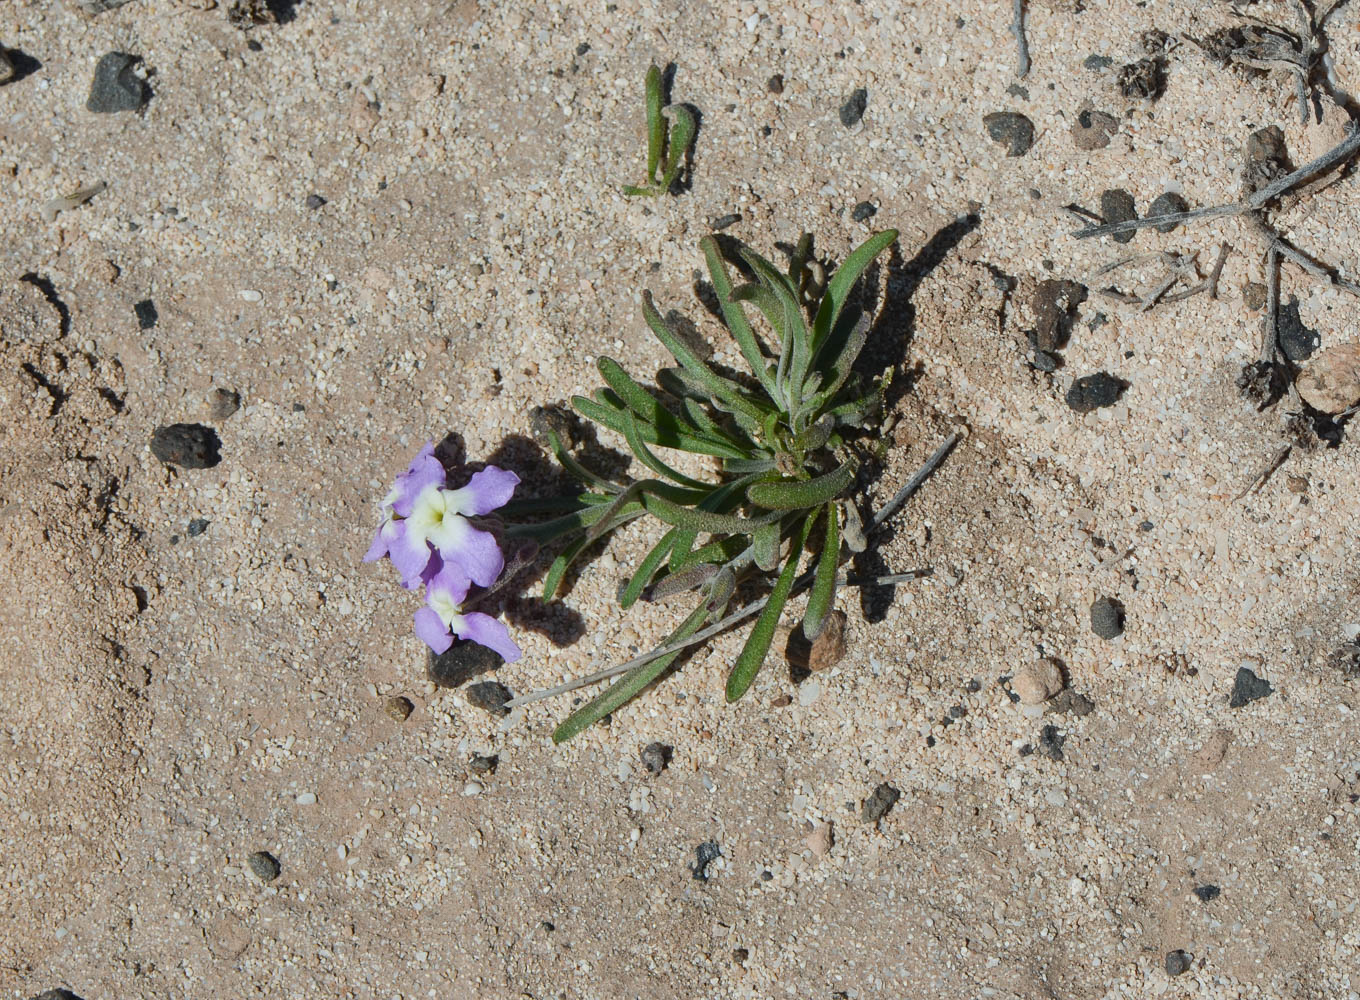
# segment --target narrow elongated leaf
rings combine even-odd
[[[677,532],[677,540],[671,552],[668,568],[671,573],[679,572],[689,565],[692,559],[692,552],[698,536],[698,531],[694,529],[682,528],[674,528]]]
[[[812,347],[815,352],[830,334],[849,295],[855,284],[877,255],[898,239],[898,232],[892,228],[874,235],[849,254],[830,280],[815,317],[812,332]]]
[[[709,582],[718,574],[719,568],[712,564],[703,563],[690,566],[683,571],[670,573],[648,589],[645,596],[648,601],[655,601],[696,588]]]
[[[626,704],[665,672],[683,650],[678,650],[635,667],[599,696],[572,714],[557,727],[552,738],[558,744],[570,739],[595,722]],[[706,602],[702,602],[663,642],[662,646],[690,637],[703,625],[709,614]]]
[[[772,571],[777,567],[779,562],[781,534],[781,522],[775,521],[761,527],[756,530],[752,537],[752,546],[756,565],[763,571]]]
[[[692,113],[683,106],[673,105],[670,109],[674,119],[667,140],[667,151],[662,175],[657,185],[663,193],[669,192],[675,182],[684,163],[685,156],[697,133],[697,123]]]
[[[852,374],[854,364],[866,344],[870,326],[868,315],[861,315],[849,332],[844,342],[837,346],[835,336],[823,345],[814,363],[817,372],[830,372],[829,380],[822,389],[812,393],[801,411],[808,415],[814,414],[834,398]]]
[[[679,529],[671,528],[649,552],[628,582],[620,596],[620,607],[625,610],[631,607],[638,599],[672,549]]]
[[[659,436],[686,434],[698,437],[705,437],[701,429],[692,425],[688,420],[672,412],[631,378],[625,370],[613,359],[602,356],[597,360],[597,367],[608,385],[625,405],[640,419],[644,426],[649,424],[655,427]]]
[[[781,344],[787,339],[788,331],[784,308],[777,295],[764,283],[747,283],[734,288],[732,292],[732,300],[739,302],[750,302],[758,308],[773,328]]]
[[[777,627],[780,615],[788,599],[797,572],[798,564],[814,518],[810,516],[804,519],[799,529],[795,532],[792,549],[767,602],[749,636],[727,680],[725,697],[729,703],[738,700],[748,689],[762,666]]]
[[[640,516],[645,511],[641,504],[634,501],[619,507],[612,503],[606,508],[596,508],[583,514],[583,519],[590,519],[593,526],[590,534],[577,539],[555,558],[544,578],[543,595],[545,600],[552,600],[569,566],[589,544],[618,527]]]
[[[555,557],[544,579],[543,588],[543,600],[552,600],[556,593],[570,565],[584,549],[587,543],[584,537],[578,539]]]
[[[797,407],[802,383],[812,356],[810,337],[798,298],[797,287],[791,284],[788,276],[781,272],[768,261],[750,249],[743,247],[740,252],[742,257],[755,273],[760,281],[778,299],[784,322],[774,324],[781,333],[781,366],[784,377],[781,384],[789,412]]]
[[[723,614],[735,591],[737,581],[735,573],[730,565],[725,565],[719,569],[717,576],[709,583],[707,605],[711,615],[717,617]]]
[[[813,238],[811,233],[803,233],[790,259],[788,274],[793,288],[800,289],[802,280],[802,274],[812,254]]]
[[[813,584],[803,622],[803,633],[808,640],[815,640],[823,631],[830,611],[834,604],[837,571],[839,563],[840,539],[839,535],[837,505],[830,503],[825,506],[826,522],[823,546],[818,558]]]
[[[750,534],[759,526],[778,519],[780,515],[776,513],[753,518],[714,513],[685,507],[659,496],[649,494],[644,497],[643,503],[650,512],[666,523],[689,530],[718,534]]]
[[[623,489],[620,485],[607,480],[581,464],[567,451],[556,432],[549,428],[548,435],[550,448],[558,461],[567,472],[584,484],[591,484],[612,495]]]
[[[650,443],[694,453],[711,455],[723,458],[745,458],[744,452],[734,445],[720,444],[714,441],[679,432],[675,437],[662,440],[655,426],[644,426],[640,429],[641,437]],[[622,407],[616,407],[581,396],[574,396],[571,403],[583,416],[622,435],[626,433],[627,413]]]
[[[587,545],[599,538],[611,528],[611,523],[630,502],[635,504],[644,489],[652,481],[644,480],[631,484],[624,490],[606,507],[586,533],[584,541]]]
[[[700,243],[710,274],[711,280],[727,326],[753,373],[761,382],[768,393],[774,394],[774,382],[772,374],[767,370],[768,364],[765,354],[740,303],[731,299],[732,284],[716,238],[708,235]]]
[[[648,325],[679,363],[698,380],[711,397],[720,400],[758,421],[763,415],[761,409],[747,397],[737,384],[718,375],[673,332],[657,311],[650,292],[643,291],[643,315]]]
[[[645,78],[646,117],[648,134],[647,183],[652,185],[657,183],[657,171],[660,164],[665,142],[665,122],[662,112],[663,100],[661,71],[654,63],[649,69]]]
[[[857,470],[853,463],[847,462],[830,472],[810,480],[801,481],[795,480],[756,483],[748,488],[747,495],[753,504],[772,510],[795,510],[815,507],[835,499],[853,482]]]
[[[647,445],[641,436],[639,423],[634,415],[629,412],[624,427],[624,433],[631,449],[640,462],[653,471],[683,486],[704,490],[712,488],[711,484],[694,479],[676,470],[658,458]]]

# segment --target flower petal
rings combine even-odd
[[[504,557],[494,536],[489,532],[474,528],[462,517],[455,515],[446,515],[440,524],[429,532],[429,537],[446,563],[456,563],[473,583],[486,587],[494,583],[504,567]]]
[[[423,641],[437,654],[445,652],[452,644],[453,638],[438,614],[428,607],[422,607],[414,614],[414,626],[417,636]]]
[[[386,536],[386,530],[392,522],[385,520],[379,527],[374,537],[373,542],[363,558],[363,562],[371,562],[380,559],[389,553],[390,541]]]
[[[416,497],[428,486],[433,485],[442,488],[447,481],[443,466],[434,455],[434,442],[428,442],[413,461],[407,471],[398,476],[393,491],[389,495],[387,500],[397,514],[403,517],[409,516]]]
[[[513,472],[490,466],[472,476],[467,485],[457,490],[446,491],[449,511],[465,515],[479,515],[486,514],[506,504],[511,498],[515,489],[520,482],[520,478]]]
[[[420,583],[435,554],[424,540],[410,531],[402,530],[391,543],[388,554],[391,561],[401,577],[402,585],[408,589],[412,589]],[[400,525],[406,522],[393,522]]]
[[[444,562],[437,552],[433,559],[441,561],[440,568],[426,579],[426,600],[432,606],[439,604],[457,609],[466,598],[470,583],[468,577],[456,563]]]
[[[506,625],[499,620],[481,612],[471,612],[455,619],[452,624],[452,629],[460,638],[469,639],[495,651],[507,662],[514,662],[522,656],[522,652],[510,637]]]

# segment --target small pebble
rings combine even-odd
[[[158,312],[152,300],[147,299],[134,303],[134,312],[138,321],[139,330],[147,330],[154,328],[158,320]]]
[[[900,798],[900,791],[886,781],[878,785],[863,804],[861,811],[861,821],[866,824],[879,822],[893,807]]]
[[[259,290],[249,289],[244,289],[239,291],[239,297],[244,301],[250,303],[257,303],[262,301],[263,295]]]
[[[1272,125],[1253,132],[1247,139],[1244,150],[1244,163],[1242,181],[1244,194],[1249,196],[1289,173],[1290,164],[1283,131],[1277,126]]]
[[[1256,282],[1246,282],[1242,289],[1242,301],[1245,307],[1252,311],[1260,311],[1267,303],[1268,290],[1264,284]]]
[[[800,625],[789,638],[785,652],[787,662],[793,667],[815,673],[827,670],[842,660],[846,656],[847,646],[845,635],[846,614],[838,609],[833,609],[827,616],[821,633],[810,643],[806,638]]]
[[[304,792],[297,795],[295,799],[296,804],[303,806],[314,805],[317,801],[317,796],[312,792]]]
[[[1106,113],[1086,108],[1078,112],[1071,131],[1075,148],[1084,151],[1092,151],[1108,147],[1113,136],[1117,133],[1119,126],[1119,118]]]
[[[106,54],[97,62],[85,108],[92,113],[113,113],[140,110],[151,97],[150,86],[135,73],[135,68],[141,60],[139,56],[114,51]]]
[[[1268,696],[1273,693],[1273,687],[1268,681],[1257,676],[1253,671],[1246,667],[1240,667],[1236,675],[1228,703],[1231,708],[1241,707],[1251,702]]]
[[[640,753],[641,762],[648,773],[653,776],[661,774],[669,765],[672,758],[673,750],[672,746],[658,742],[653,742],[645,746]]]
[[[1077,413],[1089,413],[1096,409],[1113,405],[1125,391],[1127,384],[1106,372],[1101,372],[1076,379],[1065,397],[1067,405]]]
[[[855,206],[852,210],[851,215],[852,220],[856,222],[862,222],[867,220],[877,213],[877,207],[870,202],[866,201],[862,201]]]
[[[1194,888],[1192,893],[1201,901],[1207,903],[1217,899],[1221,894],[1221,890],[1219,886],[1213,885],[1202,885]]]
[[[1125,610],[1122,604],[1116,600],[1103,596],[1096,599],[1091,605],[1089,611],[1091,629],[1099,637],[1108,641],[1119,637],[1124,631]]]
[[[1319,332],[1304,325],[1301,316],[1297,297],[1291,296],[1288,304],[1283,304],[1279,307],[1278,320],[1278,338],[1281,349],[1288,360],[1295,363],[1309,359],[1320,348],[1321,337]]]
[[[1086,301],[1088,294],[1088,288],[1079,282],[1055,279],[1044,279],[1039,282],[1031,299],[1031,306],[1035,315],[1035,346],[1038,351],[1051,352],[1064,348],[1069,337],[1077,306]]]
[[[465,690],[465,697],[470,705],[495,715],[506,715],[510,712],[505,703],[511,699],[511,692],[501,683],[494,681],[486,681],[470,685]]]
[[[327,199],[317,193],[312,193],[307,196],[304,202],[305,208],[309,210],[316,210],[322,207],[327,203]]]
[[[1064,689],[1050,699],[1045,708],[1045,714],[1073,715],[1084,718],[1094,710],[1094,703],[1085,695],[1068,689]]]
[[[398,723],[405,723],[414,710],[414,704],[409,698],[402,696],[394,696],[386,699],[384,706],[385,713]]]
[[[150,444],[151,453],[162,462],[188,469],[208,469],[220,464],[220,439],[212,428],[197,424],[178,423],[154,429]]]
[[[239,393],[232,390],[221,388],[214,388],[207,393],[205,400],[208,418],[213,420],[220,421],[227,419],[239,410],[241,401]]]
[[[489,775],[494,773],[499,763],[499,755],[483,755],[477,754],[470,759],[468,767],[471,772],[478,775]]]
[[[190,537],[197,537],[205,533],[211,522],[205,518],[197,518],[190,520],[186,528],[186,534]]]
[[[1295,386],[1306,404],[1323,413],[1336,414],[1360,401],[1360,344],[1341,344],[1321,351],[1296,379]]]
[[[1084,68],[1093,72],[1100,72],[1110,67],[1113,63],[1112,59],[1103,55],[1091,54],[1086,57],[1083,63]]]
[[[1135,200],[1129,192],[1123,189],[1108,189],[1102,192],[1100,203],[1101,207],[1100,212],[1105,223],[1109,224],[1137,220]],[[1128,244],[1137,233],[1136,229],[1115,234],[1111,237],[1118,243]]]
[[[733,213],[720,216],[711,219],[709,224],[713,230],[718,231],[725,229],[741,221],[741,215]]]
[[[1146,213],[1147,218],[1183,213],[1189,210],[1188,204],[1182,196],[1174,192],[1165,192],[1153,200]],[[1158,232],[1167,233],[1172,231],[1180,223],[1174,222],[1167,222],[1154,227]]]
[[[860,123],[867,109],[868,91],[863,88],[855,90],[839,109],[839,117],[843,127],[852,128]]]
[[[710,879],[709,867],[712,863],[722,856],[719,844],[715,841],[708,841],[695,846],[696,861],[689,866],[693,879],[705,882]]]
[[[1011,679],[1011,688],[1023,704],[1039,704],[1057,695],[1064,687],[1062,671],[1056,662],[1047,658],[1022,666]]]
[[[782,94],[784,90],[784,79],[782,74],[776,73],[768,78],[767,83],[767,89],[771,94],[778,95]]]
[[[480,795],[484,789],[483,785],[476,781],[469,781],[464,786],[461,794],[465,797],[475,797]]]
[[[1190,969],[1192,957],[1183,950],[1178,949],[1167,953],[1165,960],[1165,970],[1169,976],[1177,977]]]
[[[1053,725],[1045,725],[1040,732],[1038,743],[1038,753],[1057,761],[1064,761],[1063,746],[1065,742],[1065,736]]]
[[[989,136],[994,142],[1007,147],[1006,156],[1011,157],[1019,157],[1025,155],[1033,145],[1035,133],[1033,124],[1028,117],[1017,112],[995,112],[984,115],[983,122]]]
[[[281,866],[278,860],[269,852],[259,851],[250,855],[247,859],[247,864],[255,875],[264,882],[271,882],[279,877],[281,870]]]
[[[823,822],[816,825],[810,834],[806,837],[804,842],[816,857],[821,858],[825,857],[834,845],[834,824],[830,822]]]

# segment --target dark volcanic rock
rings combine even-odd
[[[844,103],[839,110],[839,117],[842,124],[847,128],[851,128],[860,123],[867,108],[868,93],[866,89],[860,88],[855,91]]]
[[[1183,213],[1189,210],[1188,204],[1182,196],[1174,192],[1165,192],[1157,197],[1151,204],[1146,213],[1147,218]],[[1163,233],[1171,232],[1179,223],[1173,222],[1156,225],[1156,230]]]
[[[994,142],[1007,147],[1007,157],[1021,157],[1033,146],[1035,132],[1033,124],[1028,117],[1017,112],[994,112],[983,116],[983,123],[990,137]]]
[[[1123,605],[1116,600],[1103,596],[1096,599],[1090,607],[1090,622],[1092,630],[1096,635],[1105,640],[1112,640],[1123,634],[1125,613]]]
[[[1125,382],[1105,372],[1101,372],[1076,379],[1066,395],[1066,401],[1069,407],[1079,413],[1087,413],[1096,409],[1113,405],[1120,397],[1127,387]]]
[[[722,856],[719,844],[715,841],[708,841],[697,845],[695,849],[696,859],[694,863],[689,866],[693,879],[707,882],[710,877],[708,869],[712,863]]]
[[[1234,685],[1229,697],[1229,707],[1234,708],[1241,707],[1251,702],[1268,696],[1273,693],[1273,686],[1266,680],[1257,676],[1253,671],[1245,667],[1240,667],[1236,675]]]
[[[111,113],[140,110],[150,99],[151,93],[150,86],[133,71],[140,60],[139,56],[118,52],[110,52],[103,56],[97,64],[86,104],[87,110],[94,113]]]
[[[495,715],[505,715],[509,713],[506,703],[511,699],[511,692],[501,683],[494,681],[486,681],[470,685],[465,690],[465,696],[469,704]]]
[[[900,798],[900,791],[888,783],[884,782],[878,785],[864,803],[861,812],[861,821],[865,823],[876,823],[884,817],[893,807]]]
[[[1107,224],[1137,220],[1135,200],[1129,192],[1123,189],[1106,189],[1101,196],[1101,215]],[[1136,234],[1136,229],[1115,234],[1111,237],[1117,242],[1126,244],[1132,240]]]
[[[220,439],[212,428],[197,424],[178,423],[155,428],[150,444],[153,455],[164,463],[176,465],[188,469],[209,469],[220,463]]]

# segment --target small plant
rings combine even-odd
[[[674,119],[673,124],[668,124],[663,112],[662,73],[653,63],[646,74],[645,89],[648,146],[646,180],[642,186],[626,186],[622,189],[627,196],[660,196],[669,192],[675,183],[697,132],[697,123],[693,113],[681,105],[672,105],[665,109]]]
[[[868,317],[848,305],[853,287],[874,258],[898,238],[895,230],[876,234],[852,252],[833,276],[812,257],[812,236],[803,235],[785,272],[737,241],[707,237],[700,243],[725,322],[751,372],[745,376],[726,376],[702,359],[660,315],[648,291],[642,296],[645,321],[679,364],[657,373],[657,392],[642,387],[613,359],[601,356],[597,366],[607,385],[590,398],[576,396],[572,403],[583,416],[624,436],[635,458],[655,476],[629,483],[614,482],[591,471],[568,452],[555,432],[548,435],[558,461],[587,488],[578,510],[540,525],[510,530],[543,540],[572,539],[550,566],[544,582],[544,597],[553,597],[570,565],[587,547],[622,525],[649,514],[666,528],[619,593],[621,607],[684,592],[698,593],[693,609],[655,652],[556,728],[554,739],[561,743],[636,696],[666,671],[680,653],[666,646],[693,636],[707,623],[720,619],[744,582],[774,575],[770,593],[726,681],[726,700],[736,701],[749,689],[766,656],[810,540],[817,543],[803,633],[817,638],[833,608],[842,543],[861,549],[863,536],[855,504],[846,502],[864,455],[855,440],[875,425],[883,406],[881,380],[864,381],[852,370],[868,336]],[[678,470],[658,455],[657,448],[716,458],[720,470],[711,481]],[[763,317],[766,337],[758,336],[747,307]],[[729,263],[742,279],[734,285]]]

